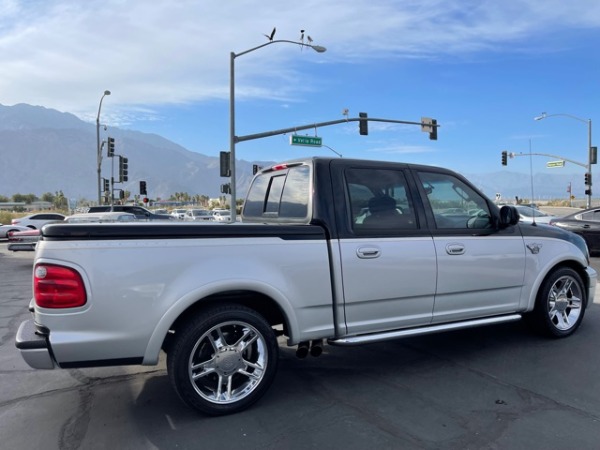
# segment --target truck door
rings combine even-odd
[[[419,185],[422,189],[422,197],[431,227],[437,258],[438,272],[433,321],[439,323],[513,312],[517,309],[524,280],[525,268],[525,246],[517,225],[499,231],[493,224],[488,203],[483,196],[454,174],[424,170],[418,172]]]
[[[398,169],[356,167],[345,169],[342,183],[345,185],[349,225],[349,233],[339,239],[345,320],[348,334],[388,330],[427,324],[431,322],[436,286],[436,255],[431,233],[423,226],[424,214],[415,207],[404,170]]]

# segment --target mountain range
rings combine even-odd
[[[54,193],[61,190],[67,198],[97,200],[96,124],[83,121],[72,114],[42,107],[22,104],[12,106],[0,106],[0,194],[10,198],[16,193],[41,195],[47,192]],[[190,195],[206,195],[212,198],[220,196],[220,186],[228,180],[219,176],[219,157],[205,155],[191,151],[158,135],[111,127],[110,136],[115,138],[116,153],[127,157],[129,161],[129,181],[117,186],[134,194],[139,192],[139,180],[146,180],[149,197],[167,199],[177,192],[184,192]],[[505,199],[513,200],[515,196],[530,199],[532,180],[534,187],[534,200],[545,199],[567,199],[567,187],[571,181],[583,190],[583,175],[537,173],[530,176],[505,170],[488,173],[463,174],[493,200],[498,192]],[[238,198],[242,198],[252,178],[252,165],[266,163],[236,160]],[[104,156],[101,176],[108,178],[111,170],[110,158]],[[578,194],[574,186],[573,193],[583,197],[583,192]]]
[[[54,193],[60,190],[69,198],[97,200],[97,189],[96,124],[83,121],[72,114],[25,104],[19,104],[12,106],[0,106],[0,194],[10,198],[14,193],[42,195],[47,192]],[[129,191],[134,194],[139,192],[139,180],[147,181],[149,197],[166,199],[175,192],[184,192],[190,195],[206,195],[212,198],[220,196],[220,186],[229,180],[219,176],[219,157],[209,156],[187,150],[181,146],[158,135],[110,127],[110,134],[115,140],[115,153],[128,157],[128,182],[114,186]],[[252,177],[252,163],[238,160],[236,165],[238,190],[245,192]],[[107,158],[105,147],[103,151],[102,176],[110,179],[112,158]],[[114,175],[118,179],[118,158],[114,158]]]

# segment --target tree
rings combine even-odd
[[[13,195],[12,201],[15,202],[24,202],[27,204],[29,204],[34,202],[38,199],[37,198],[34,194],[18,194],[18,193]]]
[[[53,203],[56,209],[62,210],[69,210],[67,200],[62,191],[57,191],[55,194],[54,202]]]
[[[41,200],[47,202],[55,204],[54,203],[55,198],[54,194],[50,193],[51,192],[46,192],[41,196]]]

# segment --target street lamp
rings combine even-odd
[[[101,167],[102,157],[100,139],[100,115],[102,104],[104,97],[111,94],[110,90],[105,90],[100,100],[96,122],[97,146],[97,181],[98,201],[98,205],[102,204],[101,203]]]
[[[231,221],[236,222],[236,172],[235,168],[236,162],[235,151],[235,147],[237,140],[235,133],[235,58],[276,43],[286,43],[298,45],[311,48],[317,52],[322,53],[326,51],[325,47],[287,40],[273,40],[264,44],[236,54],[233,52],[230,53],[230,181],[231,209]]]
[[[544,119],[548,117],[559,116],[564,116],[588,124],[588,162],[586,170],[589,175],[585,178],[589,180],[589,185],[587,185],[586,196],[587,194],[587,208],[591,208],[592,187],[592,175],[591,168],[593,161],[594,157],[592,149],[592,123],[591,119],[585,119],[569,114],[562,113],[550,114],[544,112],[539,116],[535,117],[534,120],[538,121]]]

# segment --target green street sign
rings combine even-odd
[[[320,137],[301,136],[297,135],[290,135],[290,145],[298,145],[305,146],[318,147],[322,146],[322,138]]]
[[[564,160],[561,160],[557,161],[551,161],[546,163],[547,168],[563,167],[565,166],[565,162]]]

